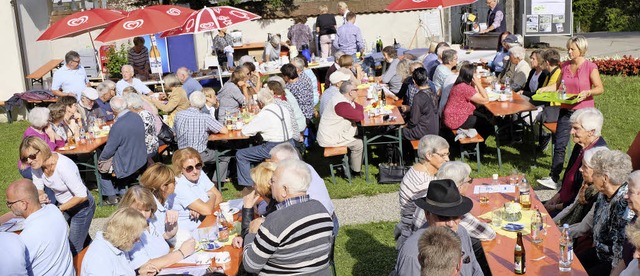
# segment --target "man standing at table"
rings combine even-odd
[[[134,77],[134,70],[132,66],[127,64],[128,65],[123,65],[121,69],[121,73],[123,78],[116,83],[116,91],[118,96],[123,96],[123,91],[126,87],[131,86],[138,92],[146,95],[152,91],[139,79]]]
[[[423,209],[429,225],[415,231],[404,243],[400,249],[397,257],[396,270],[397,275],[420,275],[421,267],[418,257],[419,253],[418,242],[428,226],[441,226],[446,227],[457,233],[461,241],[463,254],[462,259],[463,261],[460,270],[460,275],[473,275],[475,276],[484,275],[479,264],[476,259],[468,232],[463,227],[459,227],[461,216],[469,212],[473,208],[473,203],[469,198],[460,195],[459,191],[454,181],[447,179],[430,181],[426,196],[413,201],[418,207]]]
[[[10,184],[6,191],[7,206],[16,217],[21,217],[25,218],[20,238],[26,247],[30,271],[29,275],[35,275],[68,276],[76,275],[72,263],[72,256],[69,243],[68,225],[62,213],[55,205],[49,204],[40,205],[38,192],[32,181],[27,179],[20,179]],[[0,270],[6,272],[3,266]]]
[[[363,141],[354,137],[357,131],[356,123],[364,119],[364,110],[363,106],[355,102],[357,95],[357,89],[350,81],[344,81],[340,88],[340,94],[333,97],[323,112],[319,126],[317,139],[320,146],[327,147],[345,146],[349,148],[350,154],[349,158],[352,176],[359,176],[361,171],[363,150]]]
[[[74,51],[69,51],[65,56],[65,64],[53,74],[52,85],[51,87],[53,95],[60,97],[67,96],[75,96],[79,101],[83,89],[89,85],[89,81],[86,72],[82,66],[80,66],[80,57],[78,53]]]
[[[362,57],[364,53],[364,49],[365,47],[360,28],[355,25],[356,18],[356,14],[352,12],[348,12],[345,17],[347,21],[346,23],[338,28],[335,40],[333,42],[333,47],[340,51],[343,51],[345,54],[353,56],[354,60],[358,60],[356,57],[356,52],[360,52]]]
[[[506,21],[503,8],[498,2],[498,0],[486,0],[486,3],[489,8],[487,15],[487,29],[480,32],[482,33],[495,32],[499,34],[507,30],[506,25]]]
[[[182,83],[182,87],[185,91],[187,96],[188,99],[193,91],[202,91],[203,87],[202,86],[199,82],[191,77],[191,72],[186,67],[182,67],[177,70],[176,75],[181,83]]]

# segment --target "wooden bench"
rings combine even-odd
[[[53,69],[55,69],[61,67],[63,60],[61,59],[53,59],[48,62],[30,74],[25,77],[30,80],[31,80],[31,83],[32,87],[35,83],[41,83],[39,84],[43,85],[43,77],[48,73],[50,73],[52,78],[53,76]]]
[[[543,126],[547,129],[553,134],[556,134],[557,122],[550,122],[548,123],[543,123]]]
[[[76,271],[76,275],[79,276],[81,275],[81,271],[82,263],[84,257],[89,247],[90,246],[87,246],[75,256],[73,258],[73,265]]]
[[[479,133],[475,135],[477,136],[472,137],[468,137],[462,138],[456,142],[459,142],[460,148],[461,160],[464,162],[465,159],[464,156],[465,153],[470,154],[469,152],[463,149],[463,145],[471,144],[475,144],[475,152],[477,164],[477,171],[480,172],[481,163],[480,160],[480,156],[481,156],[479,147],[480,143],[484,142],[484,139]],[[452,131],[455,137],[457,134],[457,130],[452,130]]]
[[[417,150],[419,146],[419,140],[411,140],[411,144],[414,150]]]
[[[351,184],[351,176],[349,162],[347,152],[348,154],[348,150],[346,146],[339,146],[337,147],[325,147],[323,156],[326,158],[337,156],[343,156],[341,164],[335,164],[329,163],[331,176],[332,177],[332,181],[334,185],[336,184],[335,175],[335,167],[343,167],[344,172],[348,179],[349,184]]]

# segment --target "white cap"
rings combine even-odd
[[[330,75],[330,82],[333,84],[335,84],[341,81],[346,81],[350,79],[350,76],[340,71],[336,71]]]
[[[90,87],[86,87],[82,92],[82,96],[84,96],[91,100],[96,100],[98,97],[98,93],[96,89]]]

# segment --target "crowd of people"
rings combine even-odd
[[[338,6],[344,21],[340,27],[324,5],[316,25],[322,57],[335,56],[335,62],[320,79],[308,67],[309,60],[301,54],[280,67],[281,75],[262,80],[251,60],[234,67],[230,36],[223,28],[213,39],[213,50],[232,72],[230,78],[217,92],[193,79],[187,67],[163,76],[164,92],[154,92],[140,81],[149,76],[149,63],[138,57],[147,55],[143,40],[136,38],[129,54],[131,64],[122,66],[122,79],[116,82],[107,80],[91,89],[77,52],[71,51],[65,55],[65,65],[54,74],[52,90],[59,100],[47,108],[32,108],[19,150],[18,168],[24,178],[13,182],[6,190],[7,206],[11,211],[0,217],[0,223],[18,217],[26,219],[20,236],[0,232],[0,243],[6,246],[0,266],[12,275],[76,275],[71,259],[85,249],[80,275],[100,275],[110,270],[119,275],[152,275],[194,253],[197,243],[193,238],[176,244],[179,231],[193,233],[224,199],[219,188],[234,175],[243,189],[241,229],[231,245],[243,250],[243,270],[258,274],[329,274],[339,222],[325,183],[313,166],[303,161],[307,143],[327,147],[347,146],[350,176],[361,175],[364,147],[358,125],[366,116],[356,87],[365,79],[360,61],[365,48],[360,29],[355,24],[356,16],[342,1]],[[470,213],[474,203],[463,194],[472,182],[470,165],[450,159],[451,130],[474,128],[485,138],[493,134],[493,125],[498,123],[483,106],[490,99],[474,63],[458,61],[458,52],[444,42],[430,44],[429,53],[421,57],[400,57],[393,45],[382,48],[386,69],[375,81],[386,85],[386,99],[402,101],[398,106],[407,123],[401,129],[405,144],[418,139],[416,161],[402,178],[399,191],[400,217],[393,234],[398,255],[394,271],[395,275],[491,275],[481,242],[496,238],[495,229]],[[597,66],[585,58],[589,43],[580,35],[567,40],[568,60],[561,62],[557,49],[534,50],[527,59],[520,37],[505,31],[501,7],[489,0],[490,31],[501,32],[494,59],[480,62],[496,75],[496,80],[529,100],[535,93],[563,89],[577,96],[577,104],[561,104],[530,101],[539,108],[532,115],[540,122],[558,122],[550,176],[537,182],[559,192],[543,204],[557,225],[569,224],[575,252],[589,275],[637,275],[640,252],[640,227],[635,223],[640,207],[640,173],[632,171],[630,156],[608,148],[602,133],[604,116],[595,106],[593,97],[604,93]],[[76,165],[87,157],[65,155],[62,146],[82,143],[108,122],[110,126],[107,143],[98,150],[98,180],[103,203],[118,207],[92,241],[88,231],[97,205],[86,184],[89,180]],[[314,39],[304,17],[298,17],[288,33],[289,44],[305,50]],[[229,134],[237,120],[244,123],[239,133],[253,138],[251,147],[247,141],[208,141],[211,134]],[[283,42],[274,34],[265,45],[264,61],[278,60]],[[160,145],[173,147],[171,166],[156,161]],[[561,179],[564,158],[570,136],[575,144]],[[545,148],[552,136],[541,133],[540,150]],[[218,153],[234,149],[236,159]],[[324,76],[324,90],[318,86]],[[234,162],[236,170],[228,170]]]

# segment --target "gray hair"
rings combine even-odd
[[[274,99],[274,95],[272,91],[270,89],[266,88],[263,88],[259,90],[257,94],[257,100],[261,103],[266,106],[267,105],[273,103]]]
[[[447,50],[452,49],[448,46],[442,46],[440,47],[439,47],[436,54],[437,54],[438,58],[442,59],[442,56],[445,50]]]
[[[306,193],[310,185],[311,179],[311,174],[307,164],[300,160],[288,159],[278,163],[277,171],[282,171],[281,178],[280,180],[282,185],[287,188],[290,194],[301,193]]]
[[[272,76],[268,78],[267,82],[272,81],[276,81],[280,83],[284,90],[286,85],[284,79],[282,77],[278,76]]]
[[[345,55],[345,52],[341,50],[339,50],[335,52],[334,55],[334,59],[337,64],[338,59],[343,55]]]
[[[126,109],[128,108],[127,103],[123,97],[119,96],[115,96],[110,100],[110,104],[112,108],[113,111],[117,113],[121,112]]]
[[[436,175],[436,179],[450,179],[454,181],[458,187],[465,183],[469,176],[471,172],[471,167],[466,163],[459,161],[448,161],[443,164],[439,169]]]
[[[272,160],[276,160],[279,162],[292,159],[295,160],[300,160],[299,154],[295,147],[289,143],[288,142],[284,142],[282,143],[277,145],[271,149],[269,153],[271,157]]]
[[[594,173],[605,175],[609,178],[610,183],[616,186],[622,185],[628,178],[629,174],[633,170],[632,167],[631,158],[624,152],[617,150],[610,150],[608,151],[599,151],[592,157],[593,169]]]
[[[344,81],[340,87],[339,92],[344,95],[351,91],[353,89],[354,85],[349,81]]]
[[[122,97],[126,100],[126,103],[127,107],[133,109],[142,109],[144,105],[142,97],[139,94],[135,93],[128,93]]]
[[[102,96],[112,90],[116,88],[116,83],[110,80],[104,80],[103,82],[98,85],[96,89],[98,92],[99,96]]]
[[[134,72],[134,70],[133,66],[129,65],[130,64],[126,64],[121,67],[121,72],[124,72],[126,70],[130,70],[128,71]]]
[[[597,146],[599,147],[594,147],[585,151],[583,154],[583,158],[582,163],[586,165],[587,167],[592,168],[593,168],[592,157],[597,153],[604,150],[609,150],[607,147],[603,146]]]
[[[462,256],[462,247],[460,237],[449,228],[441,226],[436,226],[432,227],[428,227],[420,237],[418,244],[418,258],[421,268],[420,275],[451,275],[455,270],[458,264],[460,264]]]
[[[424,162],[426,155],[435,153],[439,150],[447,148],[448,150],[449,146],[447,141],[443,138],[437,135],[425,135],[420,139],[418,148],[417,153],[418,151],[418,158],[420,163]]]
[[[280,36],[273,34],[275,35],[272,35],[269,41],[272,45],[275,44],[276,44],[276,45],[281,43],[281,39]]]
[[[636,188],[639,186],[640,186],[640,170],[636,170],[629,174],[628,179],[628,185],[633,187]]]
[[[181,86],[182,84],[179,80],[175,74],[168,74],[163,77],[163,81],[165,85],[165,88],[172,90],[175,87]]]
[[[188,76],[191,74],[190,70],[188,68],[184,67],[180,67],[176,72],[176,74],[180,75],[184,74]]]
[[[457,55],[457,51],[453,49],[446,49],[442,54],[442,63],[444,64],[448,64],[454,60],[454,59]]]
[[[305,62],[302,58],[298,57],[294,57],[291,62],[296,68],[299,71],[297,72],[301,72],[304,71],[305,67]]]
[[[577,123],[581,125],[585,130],[589,131],[594,130],[594,135],[600,138],[604,119],[603,115],[598,109],[590,107],[591,108],[586,108],[580,109],[576,111],[571,115],[570,120],[571,123]]]
[[[80,55],[75,51],[70,51],[65,54],[65,62],[66,64],[70,63],[74,59],[80,59]]]
[[[194,108],[200,109],[205,106],[206,101],[206,97],[205,94],[200,91],[195,91],[191,93],[189,97],[189,100],[191,107],[196,107]]]
[[[40,107],[35,107],[29,112],[28,119],[32,127],[37,129],[41,129],[48,125],[49,121],[50,110],[48,108]]]
[[[517,46],[509,49],[509,54],[521,60],[523,60],[525,59],[526,51],[522,46]]]

